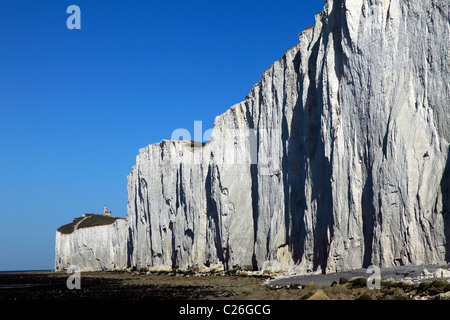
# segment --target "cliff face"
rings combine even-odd
[[[435,263],[449,259],[450,183],[449,143],[450,139],[449,40],[449,5],[447,0],[362,0],[330,1],[325,2],[324,11],[316,16],[315,26],[300,33],[300,42],[264,72],[261,80],[244,100],[216,119],[211,141],[203,147],[191,148],[190,142],[166,141],[141,149],[128,180],[128,252],[130,265],[160,268],[183,267],[233,267],[294,269],[300,272],[317,271],[329,272],[377,264],[384,267],[402,264]]]
[[[125,219],[117,219],[114,223],[106,225],[95,226],[91,227],[79,228],[70,233],[63,233],[60,231],[56,231],[55,260],[55,270],[66,270],[73,266],[78,270],[84,271],[121,269],[127,266],[127,256],[126,245],[127,225]]]
[[[433,263],[450,260],[450,148],[450,25],[448,0],[327,0],[323,11],[316,16],[315,25],[299,34],[300,42],[266,70],[245,100],[216,118],[211,141],[203,146],[177,140],[167,140],[141,149],[127,181],[128,209],[126,227],[120,221],[114,228],[127,228],[122,248],[122,230],[117,239],[108,232],[86,241],[87,235],[74,236],[63,241],[64,235],[57,235],[57,257],[68,255],[91,267],[121,265],[161,269],[180,268],[243,268],[327,272],[364,267],[373,264],[383,267],[398,265]],[[100,246],[93,256],[86,247],[87,243]],[[117,248],[126,255],[110,253]]]

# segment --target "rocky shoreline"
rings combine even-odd
[[[380,269],[380,273],[381,280],[393,282],[404,282],[413,284],[417,284],[426,281],[432,281],[437,280],[441,281],[446,280],[450,280],[450,265],[443,264],[441,265],[411,266],[400,266]],[[360,278],[368,278],[374,273],[368,272],[366,268],[362,268],[353,270],[335,273],[325,274],[295,275],[281,274],[272,280],[268,280],[266,284],[271,286],[278,285],[284,285],[295,282],[300,283],[308,283],[313,282],[319,285],[330,285],[334,282],[338,282],[341,277],[349,279]]]
[[[26,301],[50,300],[71,301],[109,301],[113,300],[130,301],[169,300],[303,300],[450,300],[450,265],[433,265],[431,266],[400,266],[381,270],[381,287],[377,289],[368,289],[366,279],[371,275],[362,269],[332,274],[308,275],[277,275],[270,273],[237,271],[221,272],[187,272],[167,271],[153,272],[141,270],[80,272],[80,289],[68,289],[67,281],[71,274],[65,272],[43,271],[32,272],[0,273],[0,301],[11,301],[15,300]]]
[[[374,282],[368,278],[374,274],[363,268],[343,272],[327,274],[299,275],[280,275],[272,279],[268,279],[265,284],[270,287],[277,290],[284,289],[289,289],[299,287],[304,288],[309,286],[311,290],[321,293],[317,296],[325,297],[329,300],[333,295],[336,300],[343,296],[352,297],[355,299],[363,298],[369,300],[450,300],[450,266],[446,264],[439,265],[401,266],[380,269],[380,277],[379,288],[375,289],[371,289],[367,288],[367,281]]]

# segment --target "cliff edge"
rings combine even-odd
[[[127,264],[126,236],[127,230],[126,220],[122,218],[92,214],[84,214],[82,217],[76,218],[70,223],[60,227],[56,233],[55,258],[55,271],[66,270],[72,267],[81,271],[108,270],[119,269],[125,268]]]

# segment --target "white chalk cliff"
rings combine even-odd
[[[239,268],[290,270],[300,272],[330,272],[363,267],[373,264],[383,267],[413,264],[430,264],[450,260],[450,17],[448,0],[327,0],[323,12],[316,15],[314,26],[301,32],[299,42],[263,73],[261,81],[256,84],[245,100],[216,118],[211,140],[204,146],[178,140],[166,140],[141,149],[127,182],[128,202],[126,253],[126,266],[162,269],[175,268]]]
[[[112,270],[125,268],[127,261],[126,239],[127,231],[126,219],[118,219],[110,224],[90,227],[76,228],[73,232],[67,233],[56,231],[55,260],[55,270],[87,271],[102,270]]]

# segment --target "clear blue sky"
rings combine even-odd
[[[185,128],[193,132],[194,121],[203,121],[203,129],[212,128],[215,117],[245,98],[264,71],[288,49],[298,42],[298,32],[314,24],[314,15],[323,9],[323,0],[261,1],[148,1],[58,0],[36,1],[1,0],[0,5],[0,270],[52,269],[54,262],[54,244],[56,228],[87,212],[101,213],[103,205],[107,204],[113,215],[125,218],[127,209],[126,180],[140,148],[170,137],[174,129]],[[66,8],[73,3],[81,8],[81,30],[68,30]]]

